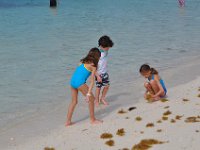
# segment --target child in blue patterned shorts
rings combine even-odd
[[[96,85],[95,102],[96,106],[98,106],[101,101],[104,105],[108,105],[108,103],[105,98],[108,91],[109,87],[110,84],[108,71],[107,66],[107,60],[108,50],[112,47],[114,43],[112,41],[109,36],[104,35],[104,36],[101,37],[98,42],[100,51],[101,52],[101,56],[99,62],[98,61],[98,66],[97,71],[95,75],[96,75]],[[100,97],[99,99],[101,90],[102,88],[102,92],[101,99]]]

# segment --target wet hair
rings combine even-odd
[[[111,40],[109,36],[105,35],[101,37],[100,38],[98,41],[99,46],[102,46],[103,48],[108,47],[112,47],[114,44],[112,40]]]
[[[146,72],[151,71],[151,74],[158,74],[158,71],[156,69],[152,68],[148,65],[147,64],[143,64],[140,68],[139,72],[142,73]]]
[[[93,49],[92,47],[86,57],[83,58],[79,61],[82,63],[93,63],[95,68],[96,66],[97,68],[99,59],[101,57],[101,53],[98,48],[94,47]]]

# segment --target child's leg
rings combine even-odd
[[[153,89],[155,95],[159,90],[159,88],[155,80],[151,80],[150,83],[152,89]]]
[[[99,97],[101,89],[102,88],[96,87],[95,96],[95,105],[98,106],[99,106]]]
[[[71,92],[72,100],[69,106],[68,111],[67,117],[66,126],[72,125],[71,119],[74,111],[75,106],[77,105],[78,99],[78,90],[71,87]]]
[[[151,86],[154,91],[155,94],[159,92],[159,90],[160,90],[158,85],[156,81],[155,80],[151,80],[150,82]],[[157,98],[156,96],[155,100],[159,100],[160,98],[161,97],[165,95],[164,91],[163,93],[161,93]]]
[[[94,115],[94,96],[92,93],[89,99],[89,103],[88,101],[89,105],[89,110],[91,123],[94,124],[102,123],[102,121],[96,119]],[[88,86],[85,84],[83,85],[77,89],[80,90],[83,95],[86,96],[88,92]]]
[[[105,98],[107,93],[109,89],[109,85],[108,85],[104,87],[102,93],[101,99],[100,99],[103,103],[104,105],[108,105],[108,103]]]

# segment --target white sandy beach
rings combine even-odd
[[[48,147],[58,150],[104,150],[111,149],[115,150],[120,149],[132,149],[134,145],[139,143],[142,139],[153,139],[161,141],[166,143],[156,145],[152,145],[151,149],[164,150],[174,149],[175,150],[199,150],[200,145],[199,141],[200,137],[200,97],[197,96],[200,94],[200,76],[192,81],[175,87],[168,90],[168,101],[164,102],[159,101],[152,103],[148,103],[142,99],[139,103],[131,106],[124,107],[115,111],[107,116],[103,113],[98,116],[104,120],[103,124],[99,125],[91,125],[88,120],[78,122],[74,125],[70,127],[65,127],[63,126],[49,133],[49,135],[42,137],[42,136],[33,138],[30,142],[21,144],[19,145],[15,143],[15,139],[10,138],[9,150],[41,150]],[[101,139],[100,136],[104,133],[109,133],[113,135],[111,139],[115,142],[113,146],[109,146],[104,143],[110,139]],[[126,133],[122,136],[116,135],[117,130],[123,128]],[[196,117],[196,120],[191,118],[192,122],[186,122],[187,117]],[[167,120],[163,120],[163,113],[168,111],[168,114],[164,116],[169,118]],[[137,107],[133,111],[128,111],[129,107]],[[120,114],[117,112],[122,109],[127,113]],[[150,128],[145,126],[149,123],[153,123]],[[136,117],[141,117],[141,121],[136,121]],[[161,122],[157,121],[161,120]]]

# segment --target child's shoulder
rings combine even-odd
[[[156,74],[154,74],[154,79],[158,79],[159,81],[160,77],[158,73]]]

